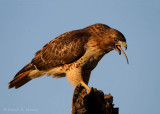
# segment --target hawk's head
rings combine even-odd
[[[121,52],[125,55],[127,62],[127,64],[128,62],[129,64],[128,59],[125,53],[122,49],[121,46],[125,47],[127,49],[126,39],[125,38],[123,34],[117,30],[114,29],[109,27],[110,26],[104,25],[106,24],[102,24],[98,23],[100,24],[95,24],[86,28],[85,29],[89,30],[95,37],[97,41],[95,44],[99,45],[99,48],[103,50],[106,54],[107,53],[115,49],[116,50],[120,53],[118,54],[121,54]]]
[[[114,49],[118,51],[119,54],[121,54],[121,51],[123,53],[126,58],[128,64],[129,64],[128,59],[125,53],[122,49],[121,46],[126,48],[124,49],[128,49],[127,48],[126,40],[123,34],[117,30],[110,28],[108,29],[107,29],[104,36],[103,35],[104,39],[104,45],[106,42],[106,46],[109,50],[110,48],[110,51]]]

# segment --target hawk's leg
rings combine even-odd
[[[89,94],[91,90],[91,89],[84,81],[80,81],[80,84],[88,91],[87,94]]]
[[[90,72],[84,73],[83,74],[81,68],[72,68],[74,69],[69,69],[66,74],[66,76],[69,81],[73,86],[75,89],[80,83],[88,92],[89,94],[91,90],[91,88],[87,85],[89,80],[90,74]]]
[[[83,82],[81,79],[80,84],[88,91],[87,94],[89,94],[91,90],[91,89],[88,85],[89,80],[91,72],[90,70],[84,70],[83,72],[82,70],[82,74]]]

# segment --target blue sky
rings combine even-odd
[[[0,59],[1,78],[0,83],[0,114],[42,114],[47,113],[64,114],[69,114],[71,110],[71,104],[73,92],[72,86],[67,82],[66,78],[56,79],[45,76],[31,81],[19,89],[8,89],[8,82],[11,81],[16,73],[33,58],[35,52],[42,48],[45,44],[57,36],[65,32],[86,27],[86,26],[98,23],[104,23],[122,32],[126,36],[128,47],[127,51],[125,51],[129,59],[130,64],[128,65],[123,55],[119,56],[119,54],[115,51],[110,52],[109,54],[105,55],[96,68],[92,73],[89,84],[90,87],[95,87],[100,90],[103,90],[106,94],[110,93],[113,95],[115,107],[119,107],[120,114],[159,114],[160,78],[159,67],[160,61],[159,62],[160,54],[159,48],[160,36],[159,37],[160,30],[160,13],[159,0],[80,0],[0,0],[0,50],[1,54]]]

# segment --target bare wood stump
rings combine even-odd
[[[85,89],[80,85],[75,89],[73,96],[72,103],[72,112],[70,113],[75,114],[118,114],[119,110],[119,108],[115,108],[112,106],[114,106],[113,102],[113,98],[110,94],[106,95],[100,90],[95,89],[97,88],[92,88],[91,92],[88,95]]]

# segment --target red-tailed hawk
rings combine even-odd
[[[75,87],[79,84],[81,83],[89,92],[91,88],[87,87],[91,72],[96,66],[102,57],[106,54],[115,49],[119,52],[120,55],[122,51],[128,62],[128,61],[127,57],[124,52],[121,48],[121,46],[124,46],[127,50],[126,40],[123,34],[117,30],[113,29],[106,25],[102,24],[95,24],[79,30],[76,30],[68,32],[67,32],[57,37],[45,45],[42,49],[37,52],[36,52],[35,56],[30,63],[29,63],[16,74],[14,78],[9,84],[9,88],[14,88],[12,87],[18,88],[20,87],[29,81],[33,79],[41,76],[45,74],[49,76],[52,75],[56,78],[67,77],[67,78],[71,84]]]

